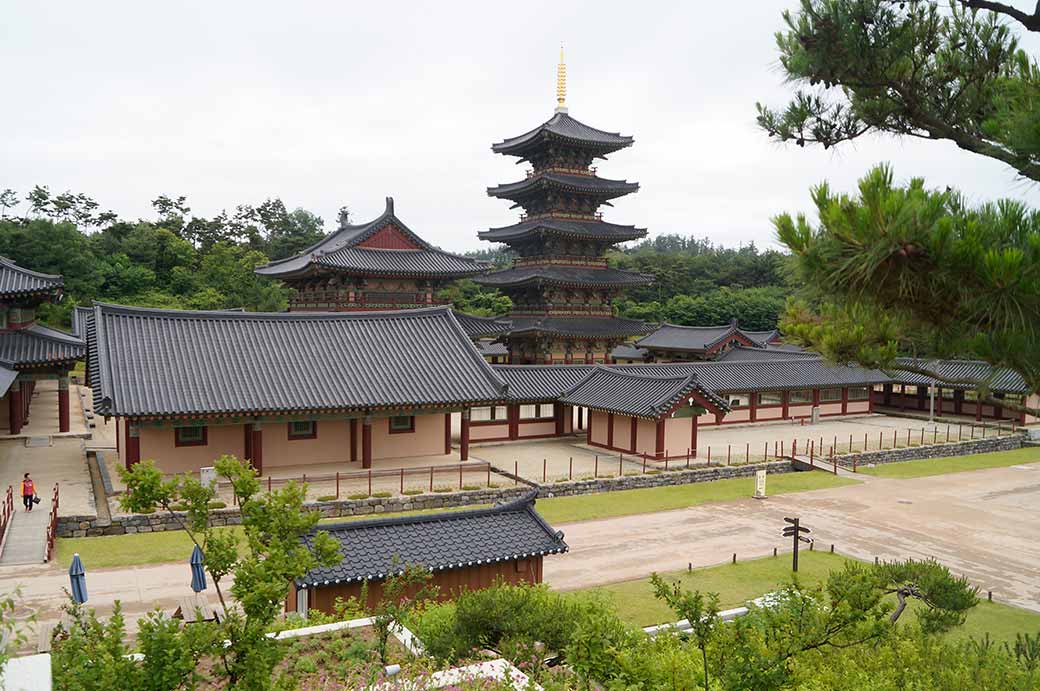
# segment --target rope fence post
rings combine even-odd
[[[338,500],[340,496],[340,480],[339,471],[336,471],[335,485],[336,487],[336,499]]]
[[[750,446],[749,442],[746,442],[745,457],[745,464],[748,464],[750,460],[750,455],[749,450]]]
[[[486,463],[487,481],[487,487],[489,487],[490,489],[491,481],[491,466],[489,462],[487,465]]]
[[[543,457],[543,483],[544,485],[547,481],[547,459]]]
[[[595,455],[594,476],[594,478],[598,478],[598,455]]]
[[[429,488],[429,492],[432,493],[434,485],[434,467],[432,466],[430,467]]]
[[[401,468],[400,477],[400,492],[403,496],[404,490],[404,478],[405,474],[404,472],[404,468]]]
[[[372,471],[373,470],[369,469],[368,474],[368,495],[371,496],[372,492]]]
[[[573,478],[573,457],[569,457],[569,463],[568,480],[572,480]]]
[[[731,463],[731,444],[727,444],[727,455],[726,464],[728,467]]]

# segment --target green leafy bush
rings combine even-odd
[[[361,500],[369,498],[369,494],[365,493],[357,493],[348,495],[348,499],[353,500]]]
[[[523,640],[542,643],[550,651],[563,651],[570,641],[576,623],[590,611],[609,608],[601,598],[569,595],[551,591],[546,585],[508,584],[501,582],[487,589],[461,592],[453,603],[435,605],[428,608],[415,621],[415,632],[427,647],[428,653],[439,659],[453,661],[477,649],[490,647],[496,649],[505,641]]]
[[[386,491],[376,491],[371,496],[375,498],[387,498],[392,496],[392,492]]]
[[[323,495],[316,498],[316,502],[326,502],[333,501],[337,499],[336,495]]]

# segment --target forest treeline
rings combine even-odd
[[[55,326],[68,326],[73,305],[88,305],[94,300],[133,305],[191,309],[220,309],[236,307],[262,311],[282,311],[288,304],[289,290],[278,282],[255,275],[255,266],[298,253],[350,218],[348,207],[343,207],[329,229],[322,218],[302,208],[289,209],[280,199],[268,199],[256,205],[242,204],[209,218],[193,213],[185,197],[160,196],[153,200],[154,218],[130,220],[100,208],[89,196],[67,192],[58,195],[39,185],[23,197],[10,190],[0,191],[0,254],[30,269],[65,276],[66,298],[61,304],[44,306],[40,317]],[[788,257],[773,250],[761,251],[753,245],[732,249],[713,245],[706,240],[676,235],[664,235],[609,253],[612,266],[657,275],[656,284],[634,290],[616,302],[619,316],[694,325],[720,324],[736,318],[748,329],[772,329],[791,289],[785,277]],[[507,297],[462,280],[444,289],[439,297],[452,301],[459,309],[487,316],[505,314],[511,305]],[[510,257],[502,249],[488,247],[467,254],[502,266]]]

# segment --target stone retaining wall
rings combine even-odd
[[[855,460],[855,465],[879,464],[944,457],[960,456],[1018,449],[1023,446],[1023,435],[1017,434],[1011,436],[955,442],[889,450],[874,451],[841,456],[836,459],[841,467],[852,468]]]
[[[635,475],[631,476],[572,481],[535,485],[540,497],[567,496],[671,485],[681,485],[755,475],[756,470],[765,469],[772,474],[791,472],[793,468],[788,460],[768,463],[737,466],[718,466]],[[313,503],[306,505],[319,511],[323,518],[331,518],[389,513],[490,504],[511,500],[530,492],[532,488],[523,484],[512,487],[445,493],[430,493],[412,496],[347,500]],[[181,529],[176,520],[163,512],[146,515],[113,516],[110,522],[93,516],[59,516],[57,528],[58,538],[157,532]],[[229,508],[211,511],[213,525],[234,525],[242,522],[238,509]]]

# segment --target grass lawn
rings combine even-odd
[[[1029,447],[1008,451],[987,453],[974,455],[926,459],[883,464],[870,468],[859,466],[858,472],[880,477],[903,479],[922,477],[944,474],[1040,462],[1040,447]]]
[[[771,557],[680,572],[663,574],[670,581],[679,580],[685,588],[719,593],[721,609],[737,607],[774,589],[776,585],[791,577],[791,554],[782,554],[776,558]],[[983,637],[987,632],[994,641],[1013,641],[1017,632],[1040,633],[1040,613],[1006,605],[983,601],[971,611],[964,626],[950,633],[954,637]],[[633,625],[646,626],[675,620],[675,615],[653,595],[649,577],[590,589],[606,593],[616,606],[619,616]],[[832,570],[840,569],[851,558],[822,552],[800,552],[799,577],[803,584],[821,583]],[[902,618],[912,617],[915,600]]]
[[[679,509],[711,502],[728,501],[750,497],[754,492],[755,477],[746,477],[691,484],[627,490],[587,495],[570,496],[538,500],[537,507],[539,512],[549,523],[562,523]],[[768,475],[766,489],[768,495],[781,494],[856,484],[856,481],[820,471]]]

